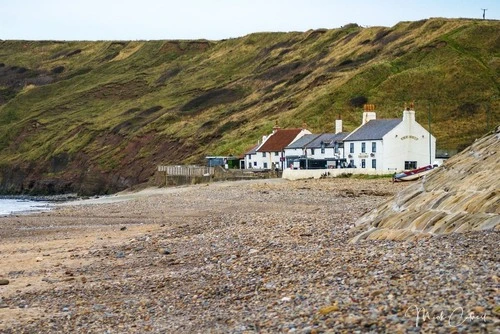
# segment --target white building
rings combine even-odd
[[[347,162],[359,168],[372,169],[382,172],[390,173],[397,171],[412,169],[431,164],[435,161],[436,140],[426,129],[416,122],[414,108],[405,108],[402,119],[389,119],[377,120],[373,105],[366,105],[363,115],[363,124],[347,136],[344,140],[344,154]]]
[[[293,128],[295,129],[282,129],[276,126],[275,126],[272,133],[268,136],[264,136],[262,142],[257,145],[249,151],[245,153],[244,162],[245,168],[250,169],[283,169],[285,162],[284,148],[294,141],[307,134],[311,134],[311,132],[305,129]]]
[[[324,133],[322,134],[314,134],[306,135],[290,144],[284,149],[286,160],[286,166],[291,168],[300,169],[309,169],[328,168],[328,166],[337,166],[337,161],[343,157],[343,140],[347,133]]]

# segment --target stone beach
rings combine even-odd
[[[486,333],[500,329],[500,256],[498,250],[500,231],[493,230],[435,235],[424,234],[406,241],[364,240],[354,243],[349,242],[357,233],[353,228],[357,219],[408,187],[406,183],[393,183],[388,179],[367,180],[340,178],[332,179],[289,181],[278,179],[226,182],[172,188],[152,189],[107,198],[72,203],[45,213],[0,218],[0,279],[8,281],[0,287],[0,333],[362,333]]]

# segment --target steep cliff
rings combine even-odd
[[[447,19],[435,18],[416,22],[402,22],[392,27],[361,27],[353,23],[337,29],[282,33],[257,33],[239,38],[217,41],[76,41],[0,41],[0,193],[45,193],[78,192],[83,194],[110,193],[150,180],[158,164],[203,163],[206,155],[241,155],[277,123],[282,127],[296,127],[306,123],[308,130],[317,133],[333,131],[335,120],[341,115],[346,132],[359,126],[363,103],[376,103],[378,118],[399,118],[403,103],[413,101],[420,118],[418,122],[427,126],[429,117],[438,148],[451,153],[462,150],[499,123],[500,21],[489,20]]]

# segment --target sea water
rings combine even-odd
[[[4,216],[13,214],[26,213],[31,213],[45,211],[50,209],[51,203],[44,201],[36,201],[25,199],[4,199],[0,198],[0,216]]]

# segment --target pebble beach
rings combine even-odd
[[[367,240],[356,243],[348,242],[357,235],[353,227],[360,216],[388,200],[406,187],[408,183],[393,183],[388,179],[337,179],[287,181],[282,179],[225,182],[170,188],[157,188],[100,199],[70,203],[44,213],[0,217],[0,332],[5,333],[495,333],[500,329],[500,231],[486,231],[427,236],[410,241],[387,241]]]

